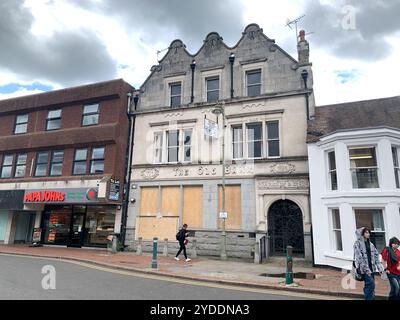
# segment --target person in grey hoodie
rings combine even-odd
[[[382,264],[379,258],[379,254],[376,248],[372,242],[370,242],[371,231],[367,228],[361,228],[356,231],[357,240],[354,244],[354,257],[356,268],[359,268],[361,273],[364,277],[364,294],[366,300],[374,300],[375,296],[375,282],[374,275],[377,273],[382,273],[384,269]]]

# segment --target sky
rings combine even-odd
[[[165,55],[167,48],[174,39],[181,39],[192,54],[198,51],[208,33],[215,31],[221,35],[228,46],[234,46],[239,40],[246,25],[256,22],[268,37],[274,39],[278,45],[297,59],[296,44],[296,32],[294,26],[288,27],[287,23],[299,17],[298,30],[305,29],[310,46],[310,60],[313,64],[314,88],[317,105],[322,105],[400,95],[398,80],[400,73],[400,18],[400,0],[186,0],[0,0],[0,100],[35,93],[120,78],[139,88],[149,74],[152,66]]]

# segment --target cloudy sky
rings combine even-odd
[[[146,78],[152,65],[157,64],[157,59],[161,59],[172,40],[179,38],[185,43],[189,52],[197,52],[207,34],[212,31],[217,31],[229,46],[234,46],[248,23],[258,23],[268,37],[275,39],[277,44],[297,58],[295,31],[286,26],[287,22],[303,15],[298,27],[306,30],[311,49],[310,58],[313,65],[316,99],[318,105],[400,95],[400,64],[398,60],[400,56],[400,0],[162,0],[0,0],[0,99],[118,78],[122,78],[138,88]]]

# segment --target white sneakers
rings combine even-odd
[[[184,261],[188,262],[191,261],[191,260],[192,259],[188,258]],[[177,261],[179,261],[181,260],[177,257],[173,258]]]

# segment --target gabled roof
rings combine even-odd
[[[307,142],[310,143],[318,141],[322,137],[341,130],[351,130],[381,127],[390,127],[400,129],[400,96],[393,97],[344,103],[316,107],[315,115],[314,119],[309,121],[307,133]]]

